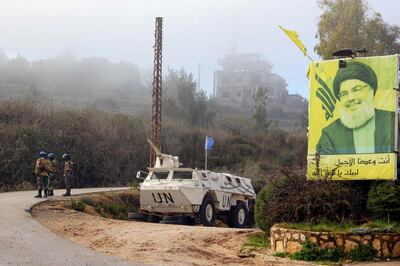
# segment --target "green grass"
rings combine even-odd
[[[130,181],[128,182],[128,186],[130,189],[131,190],[136,191],[134,190],[138,190],[139,186],[139,182],[135,180],[134,181]]]
[[[289,256],[289,253],[285,252],[276,252],[278,253],[274,253],[273,256],[276,257],[284,258]]]
[[[265,234],[264,233],[260,233],[258,234],[257,234],[249,236],[248,240],[241,246],[244,247],[250,247],[263,248],[267,248],[269,244],[269,242]]]
[[[382,228],[393,227],[394,231],[399,232],[400,232],[400,222],[393,221],[393,222],[388,223],[387,221],[381,220],[374,220],[372,221],[371,221],[362,225],[362,227],[371,228],[369,229]]]
[[[285,228],[286,228],[309,231],[316,231],[335,232],[349,232],[351,228],[355,227],[356,226],[352,223],[347,223],[339,224],[331,222],[325,222],[317,224],[307,223],[280,223],[278,226]]]
[[[83,212],[85,208],[85,202],[82,200],[77,201],[73,199],[71,199],[70,202],[71,209],[74,209],[72,210]]]
[[[319,231],[339,233],[346,233],[350,232],[352,228],[358,228],[379,229],[383,229],[388,227],[392,227],[396,232],[400,232],[400,222],[394,222],[388,223],[384,221],[379,220],[375,220],[364,224],[356,225],[350,222],[340,224],[331,222],[324,222],[316,224],[308,223],[281,223],[276,226],[293,229],[309,231]]]
[[[355,248],[351,250],[349,254],[349,258],[353,261],[371,261],[375,258],[377,254],[377,250],[374,249],[374,247],[368,245],[362,244],[360,245],[359,245]]]
[[[126,220],[127,218],[128,209],[127,206],[110,203],[98,203],[98,204],[95,209],[96,209],[97,212],[104,216],[104,213],[110,214],[114,219]]]
[[[344,251],[340,249],[336,248],[322,248],[319,246],[309,241],[307,241],[302,244],[302,249],[294,253],[289,256],[291,259],[298,260],[310,261],[333,262],[338,262],[344,259],[345,255]]]

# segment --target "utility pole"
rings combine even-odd
[[[153,84],[152,99],[152,110],[151,133],[151,140],[155,145],[161,152],[161,116],[162,84],[162,29],[163,17],[156,17],[155,26],[155,34],[154,57]],[[154,166],[156,159],[156,155],[151,146],[150,149],[149,163],[150,167]]]
[[[201,64],[198,64],[198,77],[197,88],[197,92],[201,91],[200,90],[200,86],[201,72]]]

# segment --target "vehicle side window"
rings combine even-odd
[[[153,172],[153,173],[150,179],[153,180],[160,180],[167,179],[169,174],[169,172]]]
[[[173,179],[186,179],[188,180],[193,178],[193,176],[192,172],[174,172],[173,175]]]

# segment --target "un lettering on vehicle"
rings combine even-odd
[[[231,205],[231,196],[233,195],[229,194],[224,194],[222,198],[222,200],[221,205],[222,209],[230,209]]]
[[[172,203],[172,204],[174,203],[174,199],[170,192],[158,192],[156,193],[152,193],[152,197],[155,203],[160,204],[164,203],[168,204]]]

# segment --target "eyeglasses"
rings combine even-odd
[[[357,85],[349,90],[341,91],[340,91],[339,95],[339,99],[341,99],[345,98],[349,96],[349,92],[350,90],[352,94],[359,94],[365,90],[365,88],[369,87],[369,85]]]

